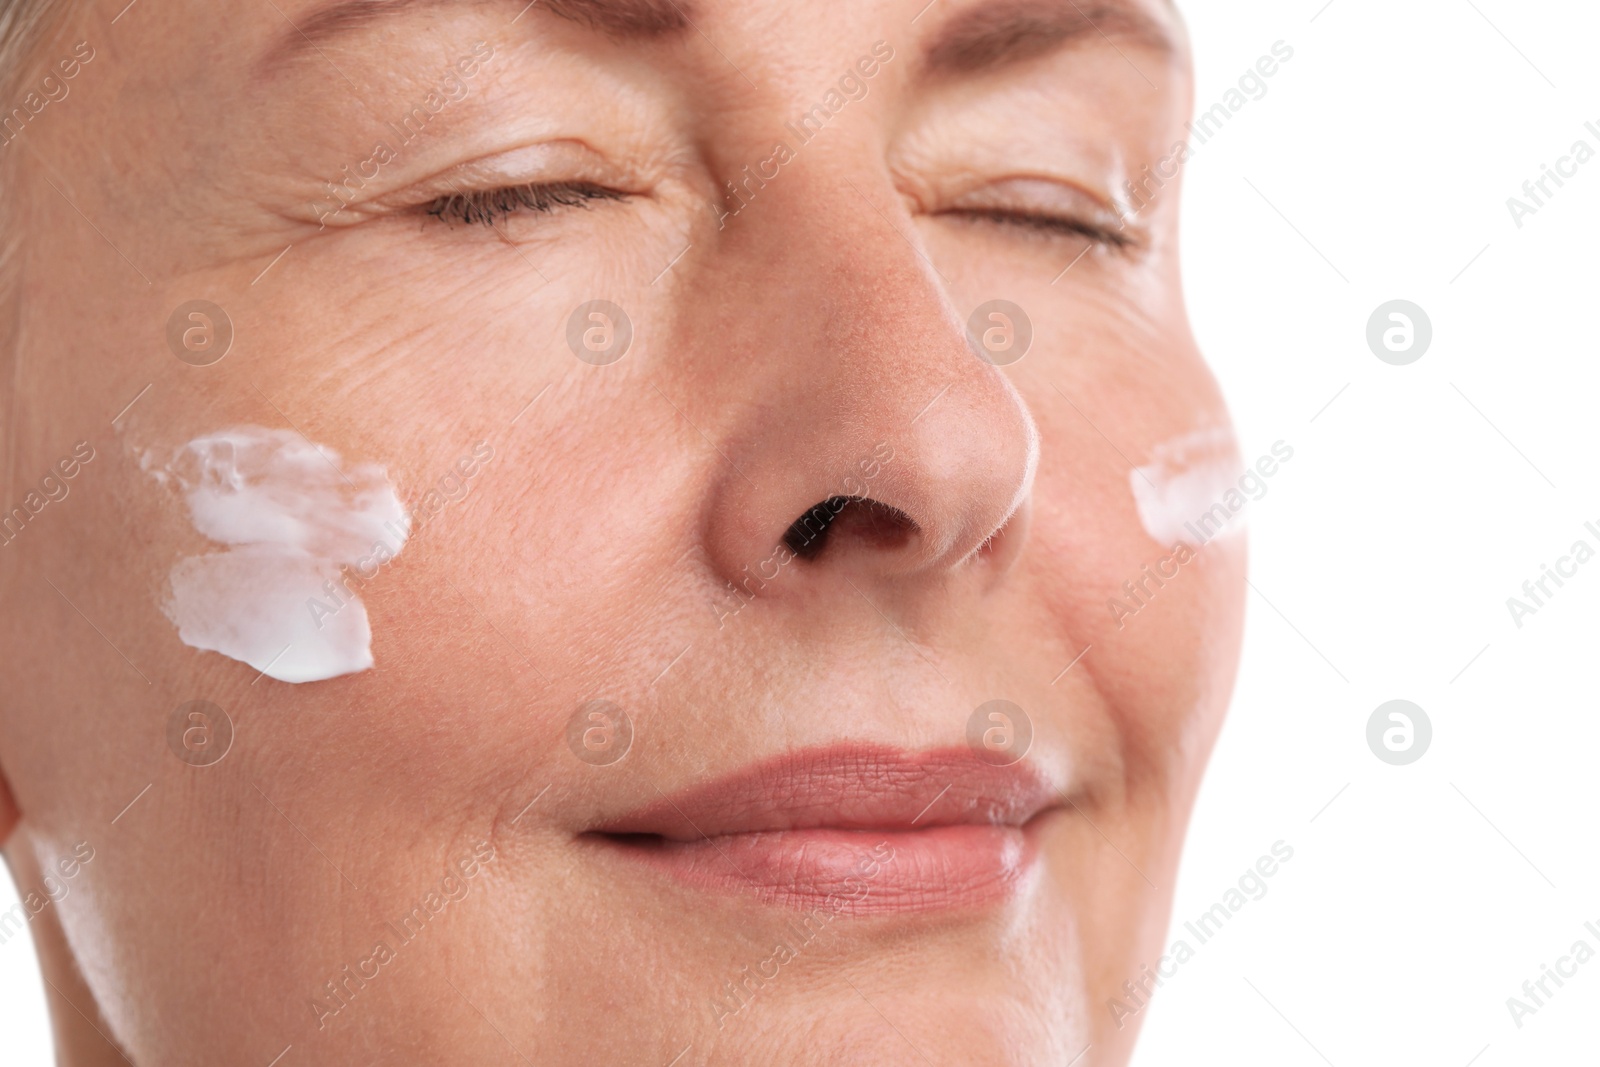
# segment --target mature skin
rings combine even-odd
[[[95,853],[34,922],[65,1064],[214,1064],[285,1064],[667,1064],[826,1064],[1024,1064],[1125,1062],[1138,1025],[1117,1028],[1105,1005],[1161,948],[1184,826],[1233,681],[1242,608],[1243,545],[1218,540],[1120,628],[1106,602],[1168,550],[1141,527],[1128,477],[1163,441],[1228,422],[1181,306],[1175,181],[1119,228],[1122,183],[1169,154],[1191,106],[1181,30],[1167,5],[855,0],[818,10],[762,0],[620,5],[633,23],[586,20],[580,3],[413,3],[372,21],[318,19],[326,0],[142,2],[118,3],[86,5],[35,51],[41,66],[88,40],[96,56],[7,151],[21,241],[6,465],[9,507],[81,439],[97,456],[1,553],[6,704],[0,730],[7,860],[25,893],[81,841]],[[779,754],[849,740],[919,750],[962,745],[973,708],[1001,697],[1032,717],[1032,761],[1067,791],[1031,828],[1042,854],[1025,889],[997,906],[842,917],[738,1015],[719,1020],[709,1005],[725,982],[765,956],[793,913],[745,894],[698,892],[620,859],[581,834],[660,796]],[[295,429],[353,462],[380,462],[412,503],[484,440],[495,456],[366,588],[376,670],[295,686],[182,643],[161,610],[173,561],[208,547],[139,457],[233,424]],[[793,560],[744,607],[728,591],[883,441],[894,453],[865,490],[905,520],[848,509],[816,558]],[[482,841],[495,858],[337,1014],[320,1018],[312,1001]],[[629,195],[472,225],[427,216],[428,205],[453,190],[583,181]],[[467,86],[334,214],[324,185],[356,167],[480,40],[494,49]],[[598,696],[627,707],[637,735],[625,759],[602,768],[575,759],[564,734],[572,710]],[[198,297],[224,306],[237,333],[227,358],[203,369],[175,360],[165,335],[172,309]],[[168,751],[171,710],[200,697],[227,709],[237,734],[224,761],[191,768]],[[1002,368],[976,358],[963,333],[969,314],[994,297],[1025,308],[1034,332],[1027,357]],[[602,367],[573,358],[567,318],[597,297],[625,308],[635,334],[624,359]],[[894,53],[806,144],[787,129],[882,40]],[[741,206],[724,187],[771,157],[782,140],[794,155]]]

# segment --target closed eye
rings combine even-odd
[[[1087,239],[1096,244],[1121,252],[1135,250],[1143,246],[1139,236],[1122,224],[1112,225],[1076,217],[1015,211],[998,208],[954,209],[943,213],[972,221],[1015,227],[1045,235],[1073,236]]]
[[[549,214],[562,209],[587,207],[594,201],[624,201],[629,194],[590,182],[562,182],[558,183],[531,183],[514,186],[464,192],[454,192],[436,199],[420,208],[427,214],[445,221],[492,226],[500,218],[526,210]]]

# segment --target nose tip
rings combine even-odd
[[[1026,528],[1025,517],[1039,454],[1039,438],[1031,417],[1007,379],[960,348],[968,362],[943,389],[882,386],[873,397],[860,397],[860,390],[823,390],[791,403],[785,415],[767,419],[741,451],[740,472],[725,478],[710,526],[708,553],[727,577],[743,571],[779,546],[800,560],[821,566],[848,561],[853,571],[870,570],[885,578],[940,573],[980,558],[1002,565],[1014,558]]]
[[[1038,460],[1038,435],[1031,417],[1007,379],[991,368],[978,364],[963,369],[969,377],[954,384],[905,432],[872,497],[880,509],[890,507],[914,527],[915,533],[892,546],[897,555],[895,570],[901,573],[928,568],[938,569],[961,565],[998,540],[1029,496]]]

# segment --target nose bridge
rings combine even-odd
[[[782,174],[726,223],[718,255],[706,258],[715,276],[696,280],[719,299],[704,303],[706,320],[686,323],[685,344],[714,346],[735,369],[722,384],[734,416],[723,424],[725,450],[740,473],[722,480],[713,506],[707,554],[729,573],[771,553],[791,526],[826,502],[875,501],[872,522],[839,523],[884,566],[900,573],[961,562],[989,540],[1014,512],[1029,486],[1037,452],[1037,436],[1021,399],[1000,370],[972,354],[938,273],[922,249],[885,169],[876,180],[858,165],[854,174],[819,166],[813,172]],[[881,537],[890,513],[905,537]]]
[[[960,377],[995,386],[1003,377],[973,356],[964,341],[963,327],[945,293],[943,280],[923,250],[887,179],[869,189],[864,177],[826,171],[816,176],[798,174],[769,184],[760,202],[752,202],[728,221],[729,243],[751,312],[730,323],[757,363],[806,371],[810,393],[833,397],[843,411],[858,406],[850,397],[871,396],[877,429],[893,424],[902,412],[906,426],[941,389]]]

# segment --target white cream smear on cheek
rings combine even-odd
[[[1192,432],[1155,447],[1152,462],[1129,472],[1130,484],[1143,528],[1152,539],[1166,547],[1182,542],[1198,548],[1206,539],[1190,528],[1230,491],[1236,489],[1241,469],[1232,434],[1226,427]],[[1242,522],[1224,527],[1223,536],[1243,529]]]
[[[386,562],[398,554],[410,531],[409,516],[381,465],[368,463],[344,468],[334,450],[313,445],[292,431],[242,426],[196,438],[180,448],[154,476],[182,492],[195,530],[226,549],[181,559],[170,572],[170,598],[163,607],[185,644],[243,662],[277,680],[297,683],[328,679],[372,668],[370,622],[363,602],[340,581],[340,567]]]

